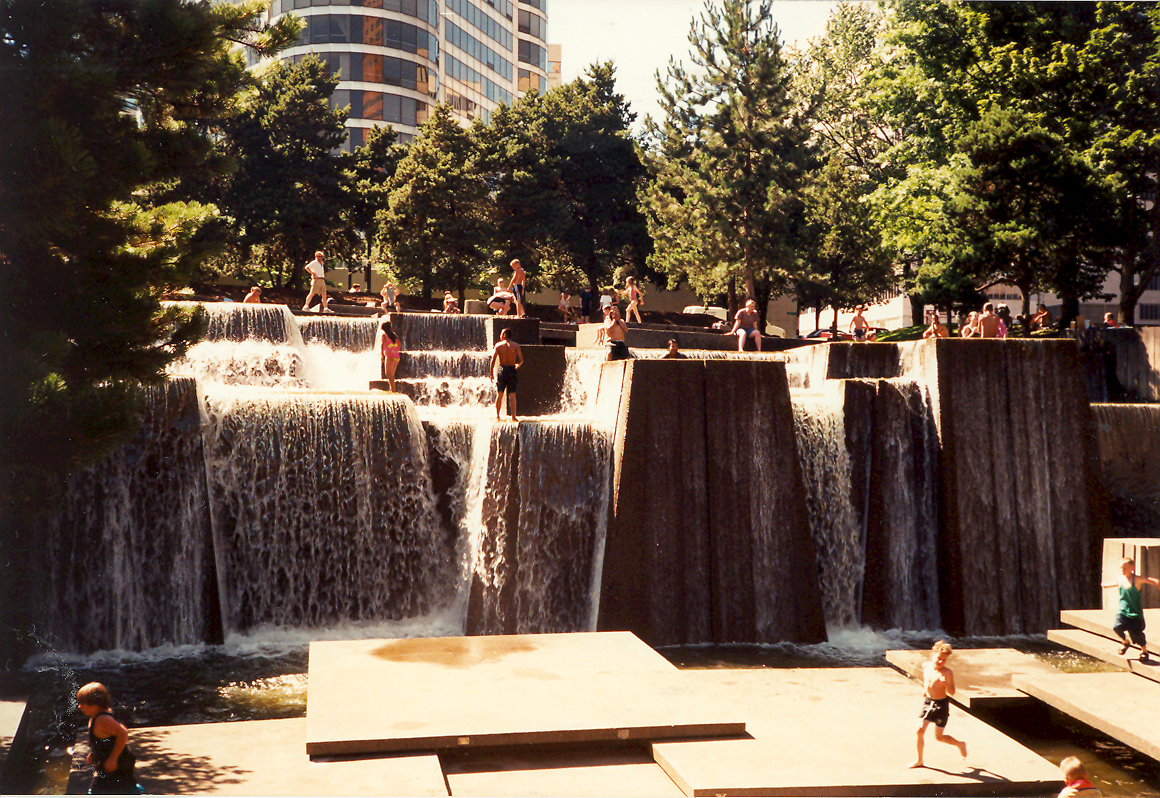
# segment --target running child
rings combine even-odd
[[[914,768],[924,767],[923,758],[925,734],[928,725],[935,723],[935,740],[957,746],[963,759],[967,757],[967,747],[966,743],[943,733],[949,718],[950,696],[955,694],[955,684],[953,671],[945,664],[953,651],[951,645],[945,641],[938,641],[932,648],[930,658],[923,666],[924,701],[917,733],[917,760],[909,767]]]

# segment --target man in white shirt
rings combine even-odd
[[[312,278],[312,283],[310,292],[306,298],[302,310],[308,310],[311,301],[316,294],[320,297],[321,308],[324,313],[328,310],[328,301],[325,282],[324,252],[316,251],[314,260],[308,263],[305,268]]]

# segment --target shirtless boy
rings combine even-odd
[[[985,338],[1002,338],[1001,331],[1002,324],[1000,319],[994,312],[994,307],[991,302],[987,302],[983,306],[981,315],[978,318],[977,326],[978,332],[978,337]]]
[[[945,641],[939,641],[932,647],[930,659],[923,664],[924,701],[917,733],[917,760],[909,767],[914,768],[923,767],[924,737],[927,726],[933,722],[935,726],[935,739],[957,747],[965,760],[967,753],[966,743],[943,733],[949,717],[949,697],[955,693],[955,684],[953,672],[946,664],[952,652],[952,646]]]
[[[597,332],[596,344],[606,343],[608,348],[607,361],[630,359],[631,355],[625,341],[627,326],[619,317],[619,311],[616,305],[612,305],[609,309],[603,325]]]
[[[848,330],[856,342],[864,342],[868,340],[869,325],[863,314],[865,309],[864,305],[858,305],[855,310],[855,315],[851,320],[849,324]]]
[[[518,343],[508,340],[508,329],[504,328],[500,334],[500,340],[493,349],[490,367],[491,376],[495,379],[497,395],[496,404],[496,420],[499,421],[505,391],[509,400],[511,421],[518,421],[516,396],[518,379],[518,370],[523,362],[523,355]],[[500,365],[498,377],[495,372],[497,360]]]
[[[512,293],[516,306],[517,315],[520,317],[525,317],[524,303],[525,283],[526,278],[525,273],[518,259],[513,259],[510,264],[513,270],[513,274],[510,285],[510,292]]]

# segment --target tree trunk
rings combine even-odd
[[[727,312],[729,318],[733,318],[739,308],[736,286],[736,281],[734,276],[730,276],[727,285]]]

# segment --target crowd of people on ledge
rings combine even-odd
[[[1053,315],[1047,307],[1040,304],[1036,313],[1029,317],[1019,316],[1018,322],[1013,321],[1009,308],[1005,305],[999,305],[997,309],[993,302],[986,302],[980,311],[971,311],[959,330],[959,337],[966,339],[975,338],[1007,338],[1016,323],[1021,324],[1026,331],[1033,332],[1050,328],[1053,322]],[[938,311],[934,311],[930,314],[931,322],[923,334],[923,339],[952,337],[949,328],[942,322]],[[1104,313],[1102,324],[1094,325],[1098,328],[1108,329],[1121,327],[1112,312]]]

